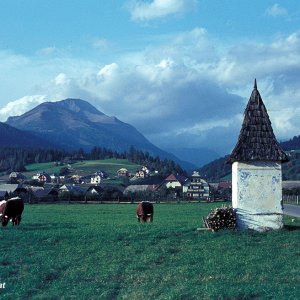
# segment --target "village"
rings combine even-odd
[[[76,171],[72,170],[72,165],[68,164],[63,168],[67,169],[70,174],[66,175],[50,174],[44,171],[35,174],[29,177],[20,172],[12,172],[0,180],[0,200],[6,200],[12,197],[20,197],[24,202],[29,204],[38,203],[73,202],[93,203],[128,202],[150,201],[155,202],[202,202],[231,201],[232,191],[232,181],[207,182],[198,171],[193,171],[191,175],[187,176],[180,174],[171,174],[166,177],[160,175],[158,171],[151,171],[145,166],[141,166],[141,168],[134,173],[125,168],[121,168],[114,174],[109,174],[103,170],[99,170],[84,176],[80,176]],[[299,204],[299,199],[300,181],[282,181],[283,202]]]
[[[68,175],[61,175],[49,174],[43,171],[35,174],[29,178],[22,173],[18,172],[11,172],[6,181],[2,179],[0,186],[0,200],[6,200],[11,197],[21,197],[25,203],[51,202],[66,201],[71,202],[75,201],[88,202],[135,202],[143,200],[147,200],[156,202],[165,201],[201,201],[208,202],[216,200],[226,200],[230,199],[230,183],[226,182],[214,183],[209,183],[200,176],[199,172],[195,171],[190,176],[186,176],[179,174],[171,174],[166,177],[161,176],[158,171],[150,172],[146,166],[143,166],[134,173],[129,172],[127,168],[121,168],[113,175],[101,170],[85,176],[81,176],[73,172]],[[72,169],[71,165],[67,166]],[[114,183],[116,180],[118,184]]]

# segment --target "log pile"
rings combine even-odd
[[[210,228],[213,231],[217,231],[221,229],[235,229],[236,227],[236,216],[235,211],[233,208],[223,207],[221,208],[217,208],[212,211],[206,218],[203,218],[203,221],[206,228]]]

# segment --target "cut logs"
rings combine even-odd
[[[223,207],[221,208],[217,208],[212,211],[205,219],[203,216],[203,222],[206,228],[209,228],[213,231],[217,231],[221,229],[235,229],[236,227],[236,214],[234,209],[232,208]]]

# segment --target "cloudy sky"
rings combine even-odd
[[[241,126],[243,111],[252,91],[254,78],[257,78],[259,90],[268,110],[277,139],[284,140],[299,134],[300,118],[300,0],[279,1],[242,0],[111,0],[107,1],[91,0],[0,0],[0,121],[6,121],[8,116],[21,114],[44,101],[56,101],[71,97],[87,100],[107,115],[113,115],[133,125],[155,144],[163,148],[180,147],[197,148],[204,147],[212,149],[222,155],[228,153],[234,146]]]

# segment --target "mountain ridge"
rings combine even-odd
[[[89,152],[94,147],[102,147],[120,152],[128,150],[131,145],[138,149],[163,158],[171,159],[182,165],[186,169],[190,170],[197,168],[193,164],[182,161],[172,154],[162,150],[149,141],[135,128],[131,125],[123,122],[115,117],[109,117],[85,100],[68,98],[57,102],[45,102],[19,116],[12,116],[7,119],[6,124],[14,127],[20,130],[25,130],[31,134],[42,137],[58,147],[71,150],[81,148]]]
[[[48,141],[47,140],[37,136],[33,133],[18,129],[5,123],[1,122],[0,123],[0,143],[1,147],[11,147],[34,148],[40,148],[42,144],[44,148],[50,148],[54,146]]]
[[[203,166],[212,161],[221,157],[219,154],[212,150],[207,148],[202,147],[196,148],[175,147],[173,148],[164,148],[165,151],[173,153],[176,156],[185,161],[192,163],[198,167],[198,168]]]

